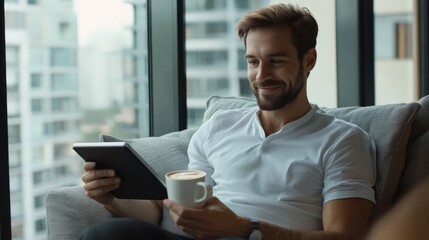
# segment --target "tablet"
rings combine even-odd
[[[111,193],[116,197],[122,199],[140,199],[161,200],[167,198],[167,193],[164,178],[160,178],[150,166],[145,162],[143,158],[136,153],[126,142],[93,142],[89,143],[74,143],[73,148],[86,162],[96,162],[96,169],[113,169],[116,171],[116,175],[121,178],[121,183],[120,187]]]

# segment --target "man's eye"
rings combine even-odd
[[[285,62],[283,60],[279,59],[271,59],[271,63],[277,64]]]
[[[248,62],[247,60],[248,64],[253,65],[257,64],[259,62],[257,60],[253,59],[248,59]]]

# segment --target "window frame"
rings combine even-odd
[[[375,69],[374,38],[374,11],[373,0],[367,0],[363,1],[357,0],[352,0],[348,1],[336,0],[336,21],[337,61],[337,97],[338,107],[349,106],[367,106],[374,105],[375,101]]]
[[[429,3],[425,0],[418,0],[417,4],[418,12],[417,10],[418,19],[418,50],[419,54],[418,59],[418,70],[419,86],[419,90],[420,98],[424,96],[429,95],[429,70],[427,66],[429,65],[429,19],[428,15],[429,11]]]
[[[148,46],[149,90],[150,136],[158,136],[175,131],[182,130],[187,127],[186,78],[185,34],[184,1],[177,1],[173,0],[163,1],[156,1],[148,0]]]
[[[0,185],[2,186],[0,192],[0,239],[11,239],[11,222],[10,199],[9,174],[9,160],[8,137],[8,130],[7,99],[6,73],[5,32],[5,24],[4,17],[5,13],[4,8],[4,2],[0,9],[1,13],[0,24],[1,24],[0,37],[2,43],[0,47],[0,56],[2,56],[0,60],[0,74],[1,72],[0,81],[0,132],[3,134],[0,134]]]

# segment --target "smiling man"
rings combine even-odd
[[[248,13],[237,24],[238,33],[245,46],[250,86],[257,100],[258,107],[219,111],[201,126],[191,139],[188,150],[189,168],[202,170],[207,173],[207,180],[213,187],[213,196],[202,209],[187,208],[169,200],[164,200],[164,210],[156,211],[161,203],[148,201],[134,202],[114,199],[109,192],[118,187],[117,179],[106,170],[97,170],[86,164],[83,179],[88,195],[101,203],[114,214],[131,218],[109,220],[89,229],[82,239],[185,239],[216,239],[225,238],[264,239],[268,240],[275,239],[361,239],[367,232],[371,213],[374,203],[375,163],[375,145],[368,135],[356,126],[326,114],[307,99],[307,78],[317,61],[316,42],[318,27],[316,21],[308,10],[293,5],[277,4]],[[162,212],[164,217],[162,228],[155,226],[160,220]]]

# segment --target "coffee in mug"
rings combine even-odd
[[[169,199],[181,205],[188,207],[199,208],[203,207],[205,203],[212,195],[212,186],[205,182],[206,173],[202,171],[196,170],[179,170],[177,171],[170,172],[165,175],[166,180],[168,199]]]

